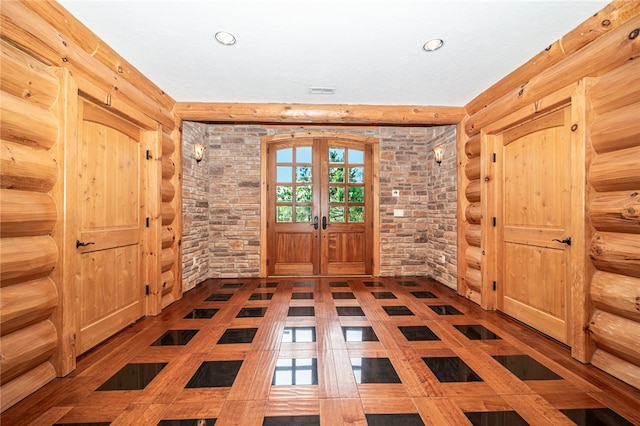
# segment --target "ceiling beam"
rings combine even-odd
[[[215,103],[179,102],[175,104],[174,111],[182,120],[202,122],[241,122],[274,123],[335,124],[364,125],[439,125],[458,124],[465,115],[464,107],[388,105],[288,104],[254,103]]]

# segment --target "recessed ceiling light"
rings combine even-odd
[[[428,41],[423,45],[423,50],[430,52],[435,51],[439,49],[443,46],[444,42],[442,39],[432,39]]]
[[[215,39],[220,43],[224,45],[233,45],[236,43],[236,39],[234,35],[228,32],[224,31],[220,31],[215,34]]]

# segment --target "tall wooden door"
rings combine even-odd
[[[268,234],[267,265],[269,275],[331,275],[370,274],[372,269],[372,213],[371,167],[372,149],[369,144],[334,138],[307,138],[271,143],[268,149],[267,222]]]
[[[140,129],[88,102],[80,103],[78,148],[77,241],[76,283],[77,305],[76,316],[78,323],[77,353],[81,354],[144,315],[144,292],[142,280],[141,245],[141,230],[143,226],[141,215],[141,160]]]
[[[570,297],[569,293],[570,265],[571,185],[570,108],[567,107],[507,131],[502,136],[502,176],[502,215],[498,219],[499,232],[502,236],[500,263],[502,279],[498,286],[498,308],[509,315],[564,343],[570,344]]]

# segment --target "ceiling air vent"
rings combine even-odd
[[[310,87],[309,90],[309,94],[320,95],[331,95],[335,93],[335,88],[329,87]]]

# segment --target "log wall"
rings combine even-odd
[[[594,306],[588,326],[596,351],[590,362],[640,389],[640,311],[638,303],[640,299],[640,125],[640,64],[632,62],[592,80],[587,89],[587,99],[592,108],[587,125],[587,140],[590,144],[592,158],[587,181],[589,192],[587,211],[593,234],[588,249],[590,258],[595,270],[590,283],[590,296]]]
[[[145,167],[145,205],[149,223],[144,246],[144,271],[151,290],[146,302],[146,314],[157,314],[164,306],[181,297],[180,246],[181,224],[180,210],[180,121],[172,112],[176,102],[129,64],[56,2],[11,1],[2,3],[0,10],[0,235],[0,409],[4,411],[57,376],[64,376],[75,369],[75,247],[76,231],[73,219],[75,208],[74,187],[65,173],[65,164],[76,160],[68,157],[67,147],[77,142],[77,105],[81,96],[142,128],[146,136],[143,141],[151,159]]]
[[[583,137],[585,147],[584,164],[572,164],[572,171],[585,175],[582,206],[573,205],[585,212],[575,211],[576,217],[585,216],[578,225],[581,236],[572,249],[577,253],[571,260],[581,259],[572,283],[574,345],[571,350],[574,357],[584,362],[589,362],[640,388],[640,348],[636,341],[640,329],[637,301],[640,297],[640,130],[638,124],[640,105],[640,36],[640,2],[614,1],[602,10],[466,105],[467,118],[462,121],[458,138],[459,162],[459,222],[458,257],[466,261],[459,263],[458,289],[460,294],[489,309],[495,306],[496,299],[487,265],[496,263],[495,238],[490,227],[482,218],[483,212],[496,210],[484,186],[492,182],[491,151],[485,145],[485,134],[494,134],[571,98],[574,137]]]
[[[58,216],[56,204],[51,192],[58,179],[58,166],[50,148],[56,144],[59,131],[58,119],[52,110],[59,91],[58,77],[37,60],[1,39],[0,62],[2,69],[0,84],[0,134],[1,142],[0,165],[0,346],[2,354],[0,361],[0,390],[3,410],[54,378],[56,374],[51,357],[57,345],[58,335],[50,317],[57,304],[57,284],[50,276],[57,262],[59,248],[51,235]],[[41,371],[38,376],[32,377],[31,371]]]

